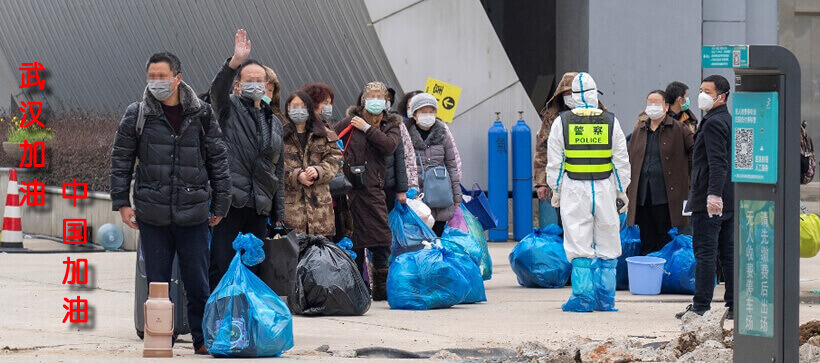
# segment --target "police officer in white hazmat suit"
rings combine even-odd
[[[604,311],[616,311],[614,305],[616,281],[615,268],[621,252],[619,214],[627,211],[628,201],[625,192],[630,182],[630,168],[625,137],[618,121],[612,113],[598,109],[598,92],[594,79],[587,73],[581,72],[572,81],[572,96],[565,96],[565,102],[572,110],[563,112],[552,124],[548,140],[547,182],[554,192],[552,205],[559,208],[564,227],[564,245],[567,257],[572,264],[572,296],[562,307],[564,311],[587,312],[595,310]]]

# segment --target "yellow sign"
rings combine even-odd
[[[605,145],[609,142],[608,138],[609,134],[608,124],[569,124],[569,145]]]
[[[425,92],[434,96],[438,101],[437,117],[448,123],[452,123],[455,113],[456,106],[460,97],[461,89],[460,87],[437,80],[432,78],[428,78],[425,88]]]

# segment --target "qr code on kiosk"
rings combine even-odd
[[[750,128],[737,128],[735,131],[735,148],[734,152],[735,156],[734,165],[735,169],[749,170],[753,170],[753,161],[754,153],[753,155],[754,143],[754,129]]]

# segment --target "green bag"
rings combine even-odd
[[[816,256],[820,250],[820,217],[814,214],[800,214],[800,258],[810,258]]]
[[[469,210],[463,202],[458,206],[461,209],[471,237],[477,241],[481,248],[482,254],[479,266],[481,271],[482,277],[485,280],[490,280],[492,276],[492,261],[489,253],[487,239],[483,226],[479,221]]]

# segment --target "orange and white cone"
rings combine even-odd
[[[21,217],[19,197],[19,190],[17,184],[17,175],[15,169],[10,169],[9,178],[4,216],[3,221],[2,237],[0,239],[0,248],[23,248],[23,241]]]

